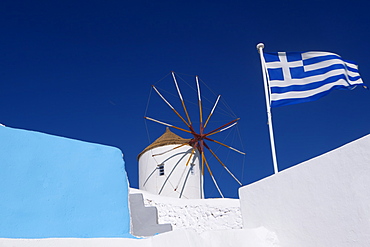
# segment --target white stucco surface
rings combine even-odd
[[[137,247],[219,247],[232,247],[236,246],[241,247],[279,247],[279,244],[275,234],[261,227],[256,229],[223,230],[215,231],[207,231],[199,234],[194,229],[181,229],[161,234],[153,237],[142,239],[112,238],[85,238],[31,239],[0,239],[0,246],[5,247],[47,247],[51,246],[56,247],[65,247],[69,246],[80,247],[88,247],[92,246],[97,247],[120,247],[124,246]]]
[[[171,223],[173,229],[186,229],[191,228],[200,233],[206,231],[213,230],[242,229],[242,218],[240,208],[240,204],[238,199],[224,199],[220,198],[214,199],[180,199],[155,195],[145,191],[133,189],[130,189],[130,193],[142,193],[144,198],[144,204],[147,206],[155,206],[158,210],[158,221],[160,224]]]
[[[178,198],[197,199],[202,198],[202,187],[201,174],[199,162],[199,153],[197,150],[193,156],[192,151],[193,149],[188,144],[180,147],[177,143],[176,145],[167,145],[154,148],[147,151],[142,154],[139,159],[139,188],[150,192],[154,194],[159,194],[163,196]],[[158,169],[161,164],[163,165],[163,175],[160,175],[159,169]],[[185,164],[189,161],[188,165]]]
[[[241,188],[239,192],[240,196],[244,227],[251,228],[262,226],[276,233],[281,245],[285,247],[295,247],[332,246],[341,247],[370,246],[370,135],[364,137],[318,157],[312,159],[252,184]]]

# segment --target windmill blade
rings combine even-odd
[[[236,119],[231,121],[230,122],[223,125],[211,131],[204,135],[208,136],[213,134],[221,132],[219,130],[224,128],[231,124],[232,124],[238,121],[239,120],[241,119],[239,118]],[[220,132],[217,132],[218,131]]]
[[[208,163],[206,159],[205,158],[205,163],[207,167],[209,173],[218,191],[222,198],[224,198],[223,194],[220,189],[215,179]]]
[[[218,95],[218,96],[214,105],[208,117],[207,118],[207,119],[204,125],[204,129],[206,127],[211,117],[212,116],[215,109],[218,103],[221,96],[222,95]]]
[[[172,76],[178,93],[180,99],[185,113],[188,120],[188,128],[191,124],[192,125],[189,114],[188,113],[187,109],[185,105],[185,102],[184,101],[179,87],[175,76],[175,74],[172,70]]]
[[[222,143],[213,139],[206,137],[205,138],[205,139],[219,144],[228,148],[241,154],[245,155],[245,153],[236,149],[232,147]]]
[[[152,86],[153,88],[162,99],[175,113],[189,128],[190,126],[188,122],[186,122],[186,121],[176,110],[164,97],[153,84]]]
[[[188,159],[186,165],[187,167],[191,159],[195,152],[195,150],[193,147],[192,150],[191,154]]]
[[[202,112],[202,105],[201,96],[199,82],[198,76],[196,76],[196,83],[197,87],[198,99],[199,108],[200,120],[200,125],[202,129],[203,116],[201,115],[203,115]]]
[[[209,146],[205,144],[206,147],[218,161],[225,169],[234,179],[241,187],[242,185],[242,184],[235,176],[226,166],[213,151],[212,149],[208,147]]]
[[[173,128],[180,130],[181,130],[188,133],[192,133],[191,131],[183,129],[167,123],[161,121],[148,117],[144,117],[145,119],[150,120],[157,123]]]
[[[224,128],[222,128],[222,129],[212,133],[206,136],[214,135],[213,134],[219,133],[232,127],[238,123],[236,122],[234,122],[234,123]]]

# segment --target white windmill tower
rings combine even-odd
[[[177,135],[166,128],[165,133],[157,139],[140,153],[138,157],[139,165],[139,188],[150,192],[156,194],[173,197],[192,199],[199,199],[203,197],[203,189],[201,176],[199,152],[195,150],[188,144],[191,139],[185,139]]]
[[[159,96],[181,120],[187,126],[183,128],[145,116],[145,119],[167,126],[166,132],[160,137],[141,152],[138,157],[139,163],[139,188],[156,194],[180,198],[204,198],[203,187],[203,180],[206,167],[221,197],[224,197],[213,175],[205,153],[206,152],[224,168],[241,187],[242,184],[220,159],[209,143],[215,143],[238,153],[245,155],[246,154],[232,147],[214,139],[214,135],[231,128],[236,125],[239,118],[233,118],[233,120],[216,128],[211,131],[206,130],[219,101],[220,95],[217,98],[205,121],[203,121],[203,113],[202,100],[198,76],[195,77],[196,81],[196,89],[198,98],[199,120],[196,124],[192,122],[184,101],[174,72],[171,72],[182,107],[186,116],[185,118],[179,113],[159,91],[155,86],[151,86]],[[168,128],[173,128],[182,131],[191,135],[191,138],[185,139],[171,132]],[[195,125],[199,126],[199,130],[196,130]]]

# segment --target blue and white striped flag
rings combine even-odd
[[[342,59],[339,55],[327,52],[277,52],[275,53],[264,53],[264,60],[270,87],[270,97],[271,107],[275,107],[313,101],[318,99],[328,94],[331,90],[338,89],[353,89],[356,85],[363,84],[356,63]]]

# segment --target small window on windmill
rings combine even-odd
[[[164,174],[164,164],[163,163],[158,165],[159,174],[160,176],[164,176],[165,172]]]

